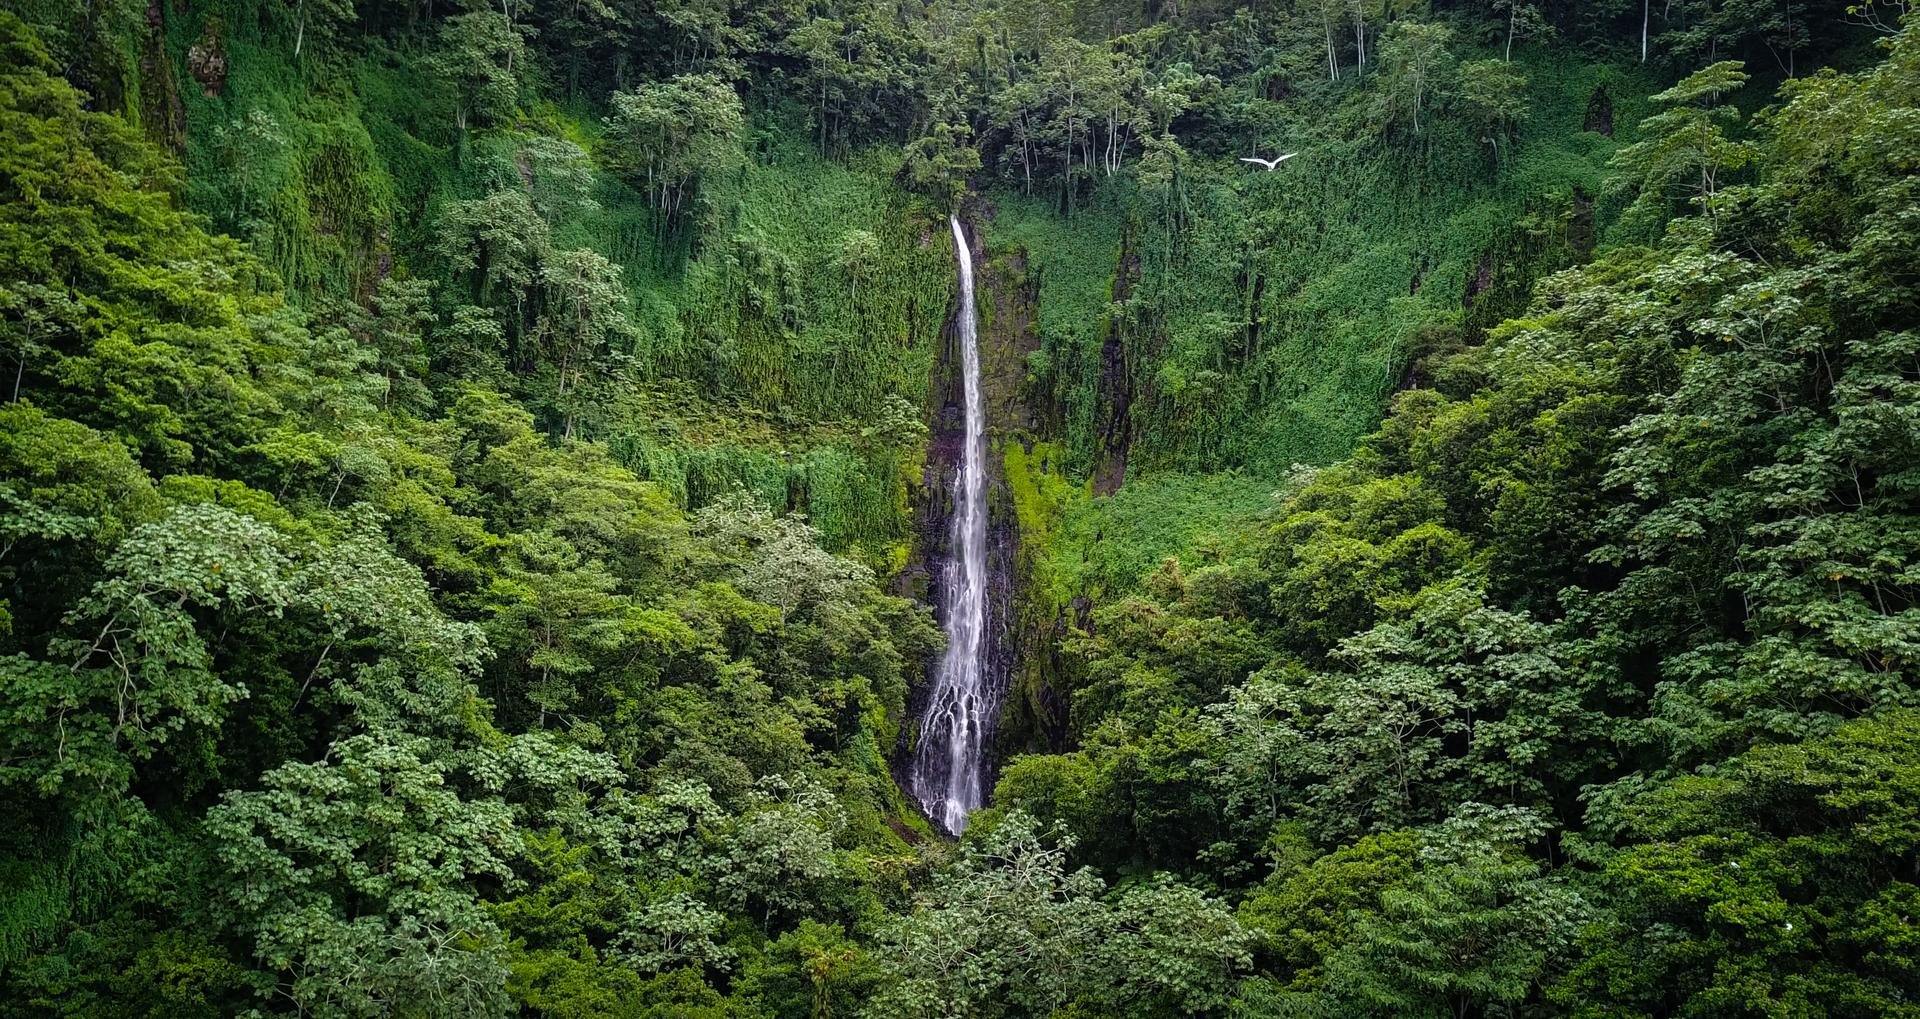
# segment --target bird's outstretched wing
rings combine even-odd
[[[1278,164],[1298,154],[1294,153],[1287,153],[1270,160],[1256,157],[1239,157],[1242,162],[1254,163],[1263,166],[1270,172],[1274,170]]]

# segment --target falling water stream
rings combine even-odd
[[[972,257],[958,214],[950,218],[957,260],[959,295],[957,334],[963,371],[964,439],[954,474],[949,556],[938,594],[947,642],[921,722],[918,742],[909,777],[911,790],[928,817],[956,836],[965,828],[968,813],[981,805],[985,746],[995,707],[986,663],[987,527],[984,468],[985,443]]]

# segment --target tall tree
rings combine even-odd
[[[1649,215],[1668,209],[1676,193],[1687,196],[1709,219],[1715,215],[1724,175],[1747,164],[1753,151],[1748,143],[1727,138],[1724,127],[1738,119],[1738,110],[1721,100],[1744,85],[1748,79],[1739,61],[1721,61],[1691,74],[1674,86],[1652,97],[1653,102],[1668,108],[1641,123],[1641,139],[1617,152],[1612,165],[1621,171],[1616,186],[1636,191],[1635,208]]]

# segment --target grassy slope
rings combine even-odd
[[[1441,124],[1414,151],[1306,135],[1294,145],[1302,154],[1271,175],[1227,158],[1199,162],[1188,173],[1188,230],[1175,237],[1151,200],[1121,183],[1069,218],[1037,199],[997,193],[988,251],[1003,264],[1024,265],[1025,282],[1036,289],[1039,351],[1031,359],[1030,394],[1057,426],[1038,443],[1006,442],[1005,467],[1021,533],[1020,568],[1027,574],[1017,615],[1025,644],[1045,643],[1072,617],[1075,597],[1112,598],[1131,592],[1168,557],[1193,562],[1208,541],[1249,526],[1298,466],[1336,463],[1378,422],[1385,400],[1401,382],[1421,329],[1439,328],[1457,343],[1523,308],[1533,279],[1578,257],[1617,215],[1601,189],[1607,160],[1645,114],[1650,82],[1635,71],[1586,64],[1534,62],[1526,64],[1535,108],[1499,166],[1457,127]],[[1110,497],[1095,497],[1088,481],[1100,456],[1102,345],[1110,332],[1123,342],[1134,389],[1126,485]],[[1016,678],[1006,748],[1037,747],[1048,694],[1071,679],[1052,674],[1051,656],[1028,654]],[[1584,130],[1590,97],[1603,85],[1612,101],[1615,138]],[[1140,262],[1127,304],[1112,301],[1123,250]]]
[[[873,426],[896,400],[915,408],[923,401],[952,284],[945,232],[926,229],[935,214],[891,182],[897,156],[876,150],[842,163],[821,158],[795,133],[760,123],[742,169],[712,185],[713,207],[691,256],[685,241],[661,238],[646,203],[620,181],[603,174],[595,186],[598,208],[555,224],[555,245],[592,247],[621,265],[632,299],[638,335],[630,351],[636,386],[603,438],[625,462],[693,506],[739,486],[777,508],[807,512],[835,548],[852,550],[883,568],[904,561],[908,536],[907,482],[917,473],[918,447],[911,434],[878,434]],[[473,195],[479,180],[509,176],[518,145],[533,133],[562,137],[591,150],[601,133],[594,113],[536,104],[513,129],[453,138],[450,112],[401,54],[376,49],[345,64],[309,55],[297,64],[277,37],[219,19],[215,3],[170,19],[170,42],[185,89],[189,199],[223,228],[253,241],[298,296],[364,295],[384,272],[435,277],[431,229],[440,204]],[[220,95],[208,96],[186,74],[185,53],[212,24],[231,68]],[[874,238],[877,255],[853,271],[843,269],[837,254],[857,230]]]
[[[1099,562],[1104,556],[1071,536],[1133,534],[1153,553],[1114,561],[1101,586],[1125,586],[1186,545],[1158,539],[1166,533],[1198,534],[1221,513],[1221,484],[1192,484],[1192,476],[1239,468],[1246,492],[1270,492],[1293,465],[1334,463],[1378,421],[1385,398],[1400,382],[1416,330],[1436,323],[1472,340],[1475,328],[1519,309],[1531,278],[1574,257],[1576,190],[1601,228],[1614,216],[1600,189],[1606,162],[1644,112],[1647,83],[1631,72],[1582,64],[1527,64],[1535,109],[1499,168],[1472,139],[1443,124],[1419,153],[1307,137],[1297,158],[1272,175],[1225,158],[1198,164],[1189,173],[1190,230],[1175,240],[1143,197],[1113,185],[1088,210],[1063,218],[1049,204],[1015,195],[998,195],[989,246],[997,257],[1023,251],[1029,280],[1037,286],[1040,353],[1033,358],[1033,391],[1061,424],[1046,469],[1076,480],[1088,477],[1097,454],[1101,343],[1112,328],[1125,342],[1135,390],[1127,483],[1155,485],[1154,529],[1135,532],[1123,499],[1067,498],[1058,510],[1066,518],[1101,522],[1048,529],[1063,563]],[[1612,98],[1616,138],[1582,130],[1589,97],[1604,84]],[[1123,244],[1141,260],[1128,305],[1113,305],[1114,275]],[[1491,286],[1474,308],[1462,304],[1485,261]]]

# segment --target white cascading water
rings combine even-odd
[[[973,271],[970,250],[957,213],[950,218],[957,259],[959,288],[958,335],[963,373],[965,436],[954,477],[950,553],[939,593],[947,642],[921,722],[917,749],[909,778],[912,792],[929,817],[955,836],[965,828],[968,813],[983,804],[982,777],[987,734],[995,706],[988,680],[985,641],[987,585],[987,516],[984,469],[985,444]]]

